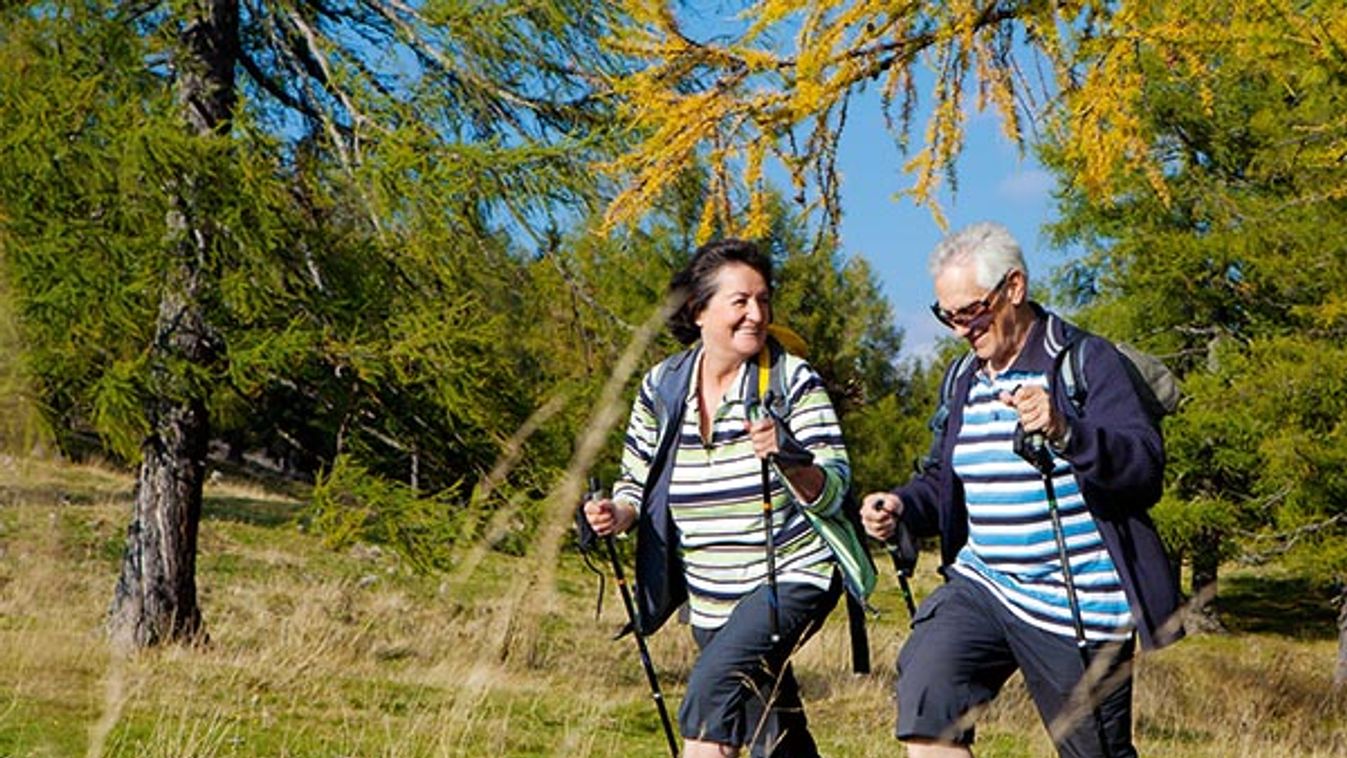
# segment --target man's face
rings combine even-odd
[[[1016,270],[1007,273],[996,286],[989,288],[978,283],[974,267],[970,264],[955,264],[944,268],[934,281],[937,316],[958,336],[968,341],[977,356],[994,367],[1003,368],[1016,353],[1019,346],[1014,343],[1013,334],[1014,306],[1023,298],[1023,274]]]

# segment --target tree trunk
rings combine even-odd
[[[1219,618],[1216,600],[1220,555],[1220,535],[1205,533],[1198,537],[1197,543],[1192,550],[1192,572],[1190,588],[1192,593],[1191,604],[1185,618],[1185,628],[1191,631],[1200,632],[1219,633],[1227,631]]]
[[[1334,688],[1340,688],[1347,687],[1347,587],[1338,596],[1339,607],[1338,624],[1339,635],[1337,657],[1333,678]]]
[[[124,646],[143,647],[170,641],[194,641],[204,639],[204,628],[196,596],[195,565],[205,457],[205,444],[209,433],[205,403],[197,399],[182,401],[161,401],[153,431],[142,449],[144,459],[138,476],[132,521],[127,530],[127,543],[108,625],[114,641]]]
[[[190,375],[209,365],[214,355],[202,297],[214,232],[191,173],[174,178],[175,206],[168,219],[172,260],[161,297],[151,355],[150,397],[147,409],[150,431],[142,447],[143,460],[138,476],[132,520],[127,531],[127,544],[108,620],[109,633],[116,643],[141,647],[172,641],[196,641],[204,638],[204,627],[196,596],[195,565],[209,427],[204,388]],[[178,97],[186,124],[192,133],[203,137],[227,130],[235,101],[234,72],[239,50],[237,0],[200,0],[188,7],[179,32],[180,49],[174,60]]]

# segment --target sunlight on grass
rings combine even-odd
[[[512,617],[517,580],[536,576],[526,560],[487,551],[464,585],[414,573],[394,553],[367,546],[333,553],[289,520],[260,516],[288,499],[241,484],[208,492],[208,498],[230,498],[230,517],[203,520],[199,583],[210,643],[200,648],[169,647],[117,659],[103,642],[99,626],[114,583],[131,482],[127,475],[102,468],[15,462],[0,479],[0,636],[0,755],[177,758],[231,756],[647,756],[664,754],[663,739],[631,638],[609,639],[625,619],[611,583],[600,620],[593,619],[595,581],[572,552],[562,551],[547,606],[530,609],[538,620],[529,658],[502,660],[499,642]],[[1138,661],[1136,736],[1142,754],[1205,757],[1244,755],[1347,756],[1347,701],[1330,690],[1333,638],[1246,634],[1196,638]],[[870,626],[874,674],[852,676],[844,614],[839,611],[794,660],[822,752],[836,756],[893,756],[893,661],[905,633],[907,615],[887,578],[875,600],[883,616]],[[1050,755],[1046,734],[1017,676],[979,726],[979,757]],[[675,710],[696,649],[685,629],[673,624],[649,641],[664,690]],[[939,578],[924,564],[915,583],[919,596],[931,592]],[[69,497],[20,498],[37,490],[68,493]]]

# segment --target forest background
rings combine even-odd
[[[1337,654],[1321,656],[1319,692],[1347,681],[1347,377],[1342,370],[1346,326],[1347,14],[1336,2],[891,3],[769,1],[719,5],[711,29],[693,5],[565,0],[513,3],[271,0],[199,0],[169,3],[11,2],[0,8],[0,419],[15,536],[27,513],[81,487],[24,474],[41,461],[96,462],[135,477],[135,486],[108,496],[128,524],[87,567],[106,581],[98,644],[121,652],[216,639],[198,596],[204,491],[224,477],[267,482],[289,504],[278,523],[294,546],[314,537],[339,555],[376,546],[414,577],[435,577],[463,599],[502,560],[521,576],[502,585],[500,665],[532,670],[545,655],[572,564],[566,528],[586,472],[613,479],[624,416],[639,372],[674,346],[659,330],[667,278],[702,240],[732,234],[764,241],[779,266],[775,309],[803,337],[839,408],[860,488],[889,487],[924,449],[935,384],[954,345],[927,359],[909,356],[870,262],[843,250],[837,149],[853,100],[878,99],[912,181],[905,193],[941,220],[940,190],[956,181],[969,106],[996,113],[1008,138],[1032,150],[1057,181],[1048,239],[1079,254],[1042,282],[1040,296],[1090,328],[1161,355],[1183,380],[1185,403],[1165,424],[1169,462],[1165,497],[1154,513],[1187,576],[1193,631],[1229,632],[1218,576],[1252,567],[1304,605],[1273,626],[1293,639],[1308,607],[1336,616]],[[5,590],[19,609],[27,562],[7,558]],[[35,634],[39,616],[11,611],[6,626]],[[95,707],[105,734],[117,734],[118,713]]]

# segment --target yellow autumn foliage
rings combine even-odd
[[[800,204],[836,213],[838,194],[834,158],[846,103],[875,79],[903,145],[918,93],[933,106],[918,143],[910,146],[902,168],[913,178],[905,193],[942,219],[936,196],[962,149],[969,93],[975,93],[974,108],[995,110],[1009,139],[1023,142],[1025,118],[1050,131],[1076,169],[1073,181],[1104,203],[1125,176],[1142,175],[1163,198],[1163,163],[1140,116],[1145,90],[1144,60],[1160,58],[1175,71],[1191,78],[1206,108],[1212,108],[1211,67],[1231,56],[1264,61],[1272,77],[1280,66],[1316,65],[1341,77],[1347,69],[1347,9],[1330,0],[1071,0],[1053,3],[1008,4],[994,0],[893,1],[889,0],[763,0],[750,4],[728,28],[698,29],[679,17],[685,7],[656,0],[624,0],[629,23],[609,43],[644,64],[611,83],[637,140],[631,151],[602,166],[622,187],[607,209],[609,225],[636,221],[682,173],[695,164],[709,165],[713,186],[701,223],[702,233],[754,234],[765,228],[763,162],[774,159],[788,173]],[[1347,151],[1347,118],[1318,126],[1326,132],[1302,156],[1338,177],[1322,187],[1326,196],[1347,194],[1340,159]],[[917,93],[916,66],[930,67],[929,92]],[[1025,70],[1047,70],[1045,82],[1030,81]]]

